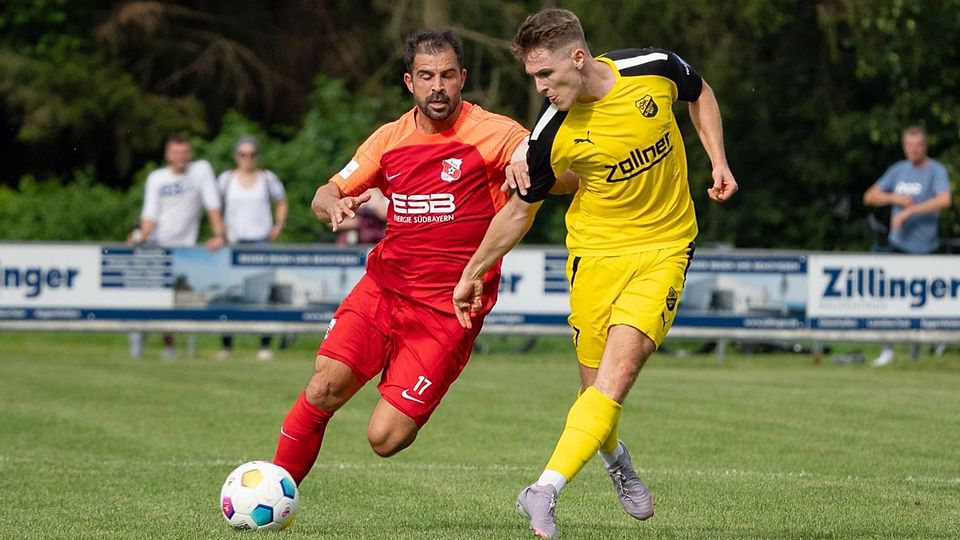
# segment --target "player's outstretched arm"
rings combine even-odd
[[[527,203],[514,194],[507,203],[494,217],[481,243],[463,271],[460,281],[454,289],[453,300],[455,313],[461,325],[468,329],[472,328],[471,315],[482,308],[483,303],[482,292],[483,288],[482,277],[496,262],[519,242],[529,229],[542,202]]]
[[[710,198],[717,202],[724,202],[737,192],[738,185],[728,165],[724,148],[722,122],[718,103],[711,87],[703,80],[703,88],[700,96],[697,101],[690,103],[689,107],[691,119],[697,131],[701,141],[712,163],[712,185],[707,191]]]
[[[321,222],[330,224],[334,232],[338,231],[338,227],[346,217],[355,218],[357,208],[372,197],[367,191],[356,197],[346,196],[335,182],[331,181],[317,189],[311,208],[314,214]]]

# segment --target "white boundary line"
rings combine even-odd
[[[796,471],[757,471],[738,469],[682,469],[678,468],[660,469],[643,468],[637,471],[648,475],[671,476],[691,476],[719,478],[739,477],[748,478],[817,480],[835,483],[872,483],[882,481],[901,481],[913,483],[960,485],[960,477],[913,476],[897,477],[890,476],[874,477],[826,475],[804,470]],[[354,470],[387,469],[429,471],[463,471],[495,473],[516,472],[534,473],[538,470],[532,466],[498,465],[480,465],[449,463],[412,463],[395,461],[375,463],[345,462],[321,462],[314,465],[314,469],[329,470]],[[243,458],[231,459],[218,458],[206,460],[181,460],[173,459],[165,461],[120,459],[110,460],[79,460],[76,465],[159,467],[179,468],[234,467],[248,460]],[[16,457],[0,454],[0,467],[6,464],[53,464],[53,460],[36,459],[28,457]],[[57,462],[61,468],[65,464]]]

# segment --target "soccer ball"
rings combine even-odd
[[[280,466],[264,461],[252,461],[239,466],[230,473],[224,482],[220,495],[220,505],[222,513],[229,525],[236,529],[249,530],[281,530],[290,525],[299,505],[299,492],[290,474]]]

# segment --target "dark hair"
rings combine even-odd
[[[571,10],[551,8],[543,10],[526,18],[517,31],[510,49],[516,58],[523,61],[533,49],[544,48],[550,51],[554,51],[565,45],[576,42],[586,46],[586,42],[583,30],[578,18]]]
[[[463,48],[461,39],[453,32],[449,30],[441,32],[433,30],[423,30],[407,39],[404,54],[404,60],[407,72],[412,74],[414,59],[417,53],[436,54],[447,48],[452,49],[456,56],[459,68],[463,68]]]

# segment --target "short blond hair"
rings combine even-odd
[[[918,135],[921,136],[925,144],[927,143],[928,137],[926,130],[922,127],[917,125],[912,125],[903,130],[901,137],[901,141],[905,141],[908,136],[914,136]]]
[[[585,36],[579,18],[572,12],[565,9],[552,8],[543,10],[526,18],[517,31],[511,46],[511,51],[517,59],[523,61],[531,51],[540,48],[555,51],[569,44],[577,43],[586,48]]]

